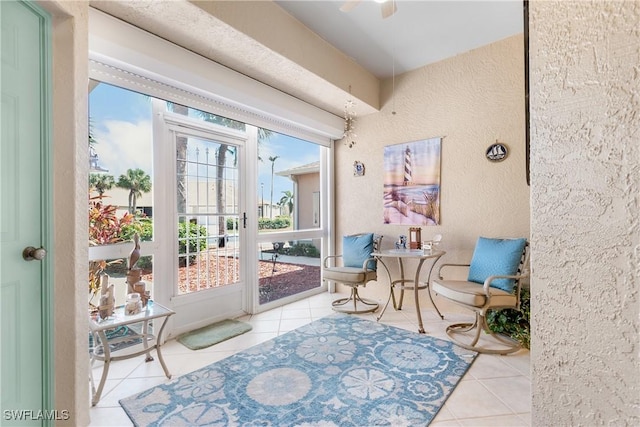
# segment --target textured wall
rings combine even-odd
[[[427,239],[438,233],[443,234],[442,248],[447,251],[446,259],[450,261],[469,261],[478,236],[515,236],[529,237],[529,193],[525,173],[525,121],[523,36],[519,35],[404,74],[395,78],[395,95],[392,96],[393,80],[385,81],[382,96],[385,105],[380,113],[357,118],[356,126],[356,145],[352,148],[336,142],[336,236],[370,230],[384,235],[383,248],[392,247],[399,234],[408,234],[408,226],[383,225],[383,182],[382,171],[384,146],[434,137],[443,136],[441,172],[441,226],[422,227],[422,237]],[[485,157],[485,151],[496,139],[510,147],[510,157],[499,163],[491,163]],[[379,284],[368,286],[362,293],[384,299],[387,295],[386,278],[380,277]],[[353,162],[357,160],[363,162],[366,168],[365,177],[353,177]]]
[[[88,147],[87,143],[88,111],[87,91],[88,73],[87,65],[88,43],[88,2],[48,1],[40,4],[52,13],[53,20],[53,96],[52,100],[53,144],[53,171],[54,247],[52,252],[54,264],[54,328],[55,410],[69,410],[71,417],[66,421],[57,421],[56,425],[80,426],[89,424],[89,398],[87,336],[88,326],[86,281],[88,276],[87,235],[88,226],[87,205]]]
[[[358,107],[363,114],[375,112],[379,107],[379,80],[353,60],[316,35],[274,3],[266,1],[196,1],[192,2],[168,0],[137,1],[121,0],[91,0],[91,6],[163,38],[270,86],[283,89],[286,93],[340,116],[342,112],[342,104],[351,84],[354,96],[362,100]]]
[[[640,425],[639,313],[638,278],[640,271],[639,181],[640,153],[638,140],[640,125],[640,3],[631,1],[584,1],[564,2],[534,1],[531,5],[531,60],[532,282],[532,363],[533,425]]]

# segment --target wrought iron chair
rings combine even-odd
[[[373,312],[378,308],[379,304],[375,301],[363,298],[358,293],[358,286],[364,287],[369,282],[377,279],[376,260],[370,255],[379,249],[383,236],[370,233],[343,236],[343,254],[327,256],[323,259],[322,274],[322,280],[342,283],[351,288],[349,297],[336,299],[332,304],[334,310],[351,314]]]
[[[528,244],[525,239],[491,239],[480,237],[478,241],[470,264],[441,264],[438,277],[431,282],[432,290],[438,295],[475,312],[475,321],[471,323],[458,323],[449,325],[446,330],[449,337],[457,344],[464,348],[482,353],[499,354],[506,354],[514,352],[522,348],[518,342],[501,334],[494,333],[488,326],[486,316],[488,311],[508,308],[519,309],[522,281],[529,276],[528,263],[529,255]],[[443,270],[454,267],[465,267],[469,269],[468,280],[447,280],[443,278]],[[483,330],[498,342],[491,346],[478,344]]]

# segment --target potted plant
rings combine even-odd
[[[520,310],[511,309],[493,310],[488,312],[487,317],[487,322],[489,327],[492,331],[506,335],[519,342],[525,348],[530,349],[530,290],[523,287],[521,290],[521,298]]]

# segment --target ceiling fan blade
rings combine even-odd
[[[340,7],[340,11],[345,12],[345,13],[350,11],[358,5],[361,1],[362,0],[348,0]]]
[[[394,0],[387,0],[386,2],[381,4],[381,8],[382,18],[385,19],[393,15],[397,10],[396,1]]]

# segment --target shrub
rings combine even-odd
[[[286,216],[278,216],[272,221],[274,230],[275,229],[281,229],[289,227],[291,225],[291,221],[290,217]]]
[[[135,233],[138,233],[141,241],[151,241],[153,238],[153,223],[151,218],[145,217],[136,217],[131,224],[124,225],[121,231],[120,236],[123,241],[133,241],[133,237]]]
[[[260,230],[265,229],[281,229],[289,227],[291,225],[291,221],[290,217],[286,216],[279,216],[274,219],[264,218],[259,218],[258,227]]]
[[[126,213],[120,218],[117,217],[117,207],[113,205],[107,205],[103,204],[101,198],[98,197],[90,199],[89,208],[89,241],[90,245],[103,245],[117,243],[123,241],[121,235],[123,227],[127,226],[133,223],[134,219],[133,215]]]
[[[239,228],[238,223],[238,219],[236,218],[227,218],[226,223],[226,229],[229,230],[236,230]]]
[[[261,230],[266,229],[270,229],[271,227],[271,223],[270,219],[266,218],[259,218],[258,223],[258,229]]]
[[[187,238],[188,236],[189,250],[189,254],[194,253],[194,255],[189,255],[189,265],[195,264],[196,258],[195,253],[206,250],[208,246],[207,243],[207,230],[205,226],[201,226],[188,222],[183,222],[178,224],[178,235],[179,255],[187,254]],[[180,257],[180,266],[186,266],[185,257]]]
[[[314,257],[319,258],[320,254],[319,250],[313,245],[309,243],[296,243],[293,245],[291,245],[287,252],[288,255],[297,256],[301,256]]]

